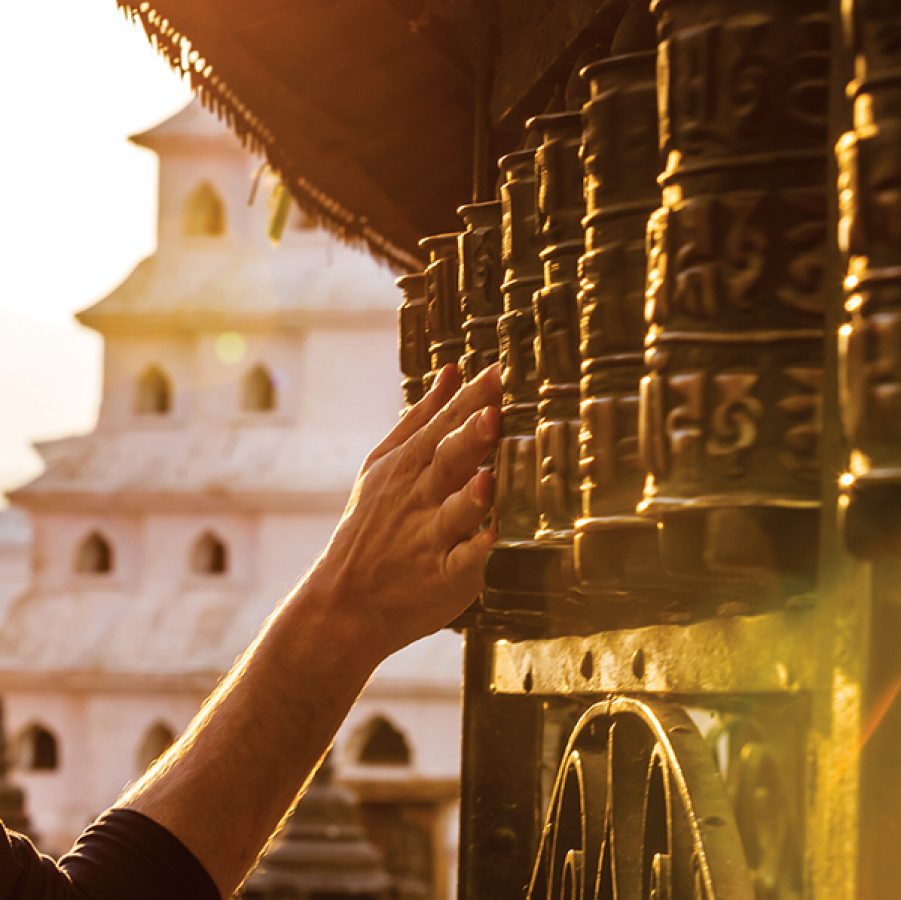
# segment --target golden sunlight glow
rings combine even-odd
[[[101,343],[98,336],[74,323],[72,314],[98,300],[117,285],[139,261],[153,251],[156,238],[156,160],[150,151],[128,143],[127,136],[147,129],[185,105],[191,96],[188,86],[159,58],[141,31],[118,11],[113,0],[49,1],[4,5],[4,29],[15,36],[0,57],[0,79],[11,88],[4,95],[4,139],[0,144],[0,168],[6,175],[0,219],[0,233],[5,251],[0,269],[0,356],[5,374],[17,390],[0,392],[0,495],[38,473],[41,464],[31,446],[34,441],[91,429],[97,413],[101,378]]]
[[[215,354],[220,361],[227,364],[235,364],[241,362],[245,357],[247,350],[246,341],[244,337],[236,332],[224,332],[217,336],[215,342]]]
[[[871,468],[870,459],[865,454],[855,448],[851,452],[849,458],[849,468],[851,473],[857,478],[868,474]]]

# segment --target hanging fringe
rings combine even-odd
[[[421,270],[422,261],[370,228],[365,217],[356,215],[334,199],[315,187],[283,158],[272,132],[215,72],[212,66],[197,48],[146,0],[136,4],[130,0],[116,0],[125,16],[139,25],[155,50],[160,53],[172,68],[187,79],[193,91],[199,95],[203,106],[227,124],[248,151],[265,156],[270,168],[289,191],[295,202],[318,225],[349,245],[365,245],[372,254],[398,273]]]

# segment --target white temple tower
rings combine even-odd
[[[345,247],[295,213],[278,248],[268,244],[266,202],[247,203],[257,162],[196,100],[177,115],[133,140],[160,156],[158,248],[110,295],[78,316],[105,339],[104,384],[99,419],[93,433],[40,445],[47,471],[10,497],[30,517],[33,536],[30,586],[8,607],[0,632],[0,686],[18,763],[17,780],[26,788],[35,829],[49,850],[61,850],[187,724],[202,699],[252,636],[275,602],[324,547],[363,456],[396,419],[399,402],[394,311],[398,300],[392,276],[363,253]],[[367,815],[384,829],[387,855],[412,855],[436,900],[452,891],[459,739],[459,649],[456,637],[442,633],[390,660],[373,679],[339,736],[334,755],[337,776],[355,784]]]

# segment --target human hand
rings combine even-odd
[[[483,586],[483,568],[496,535],[494,527],[479,531],[492,505],[494,476],[478,467],[497,444],[500,434],[500,382],[498,366],[492,366],[463,388],[455,366],[443,368],[429,393],[406,414],[364,462],[339,525],[313,574],[342,605],[342,611],[367,629],[376,652],[382,657],[446,625],[471,603]]]

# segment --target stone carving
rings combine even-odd
[[[646,374],[642,388],[640,442],[648,474],[642,511],[662,522],[661,545],[666,566],[682,575],[726,574],[772,585],[779,593],[807,588],[812,574],[819,492],[817,480],[826,237],[826,96],[829,66],[829,24],[825,2],[811,0],[785,5],[772,0],[754,0],[750,7],[657,0],[651,5],[658,21],[659,139],[667,164],[660,178],[664,202],[648,225]],[[788,552],[765,534],[770,531],[793,546]]]

